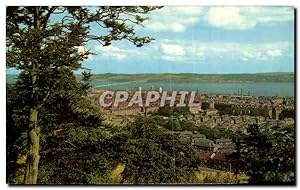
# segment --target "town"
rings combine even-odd
[[[159,100],[162,99],[161,93],[170,94],[173,92],[162,91],[161,87],[157,89],[152,88],[148,90],[143,90],[139,86],[138,91],[144,101],[148,97],[149,91],[159,93],[158,99],[147,106],[143,104],[140,108],[139,104],[132,104],[132,107],[127,107],[130,102],[130,97],[134,97],[135,91],[128,92],[128,97],[118,102],[117,106],[112,105],[104,107],[100,106],[99,97],[105,90],[93,90],[89,93],[89,97],[98,107],[100,111],[104,114],[105,122],[110,125],[115,126],[124,126],[133,121],[139,115],[149,116],[155,119],[160,126],[168,133],[175,133],[179,135],[181,140],[192,145],[199,154],[200,158],[210,161],[216,161],[222,165],[214,163],[210,165],[215,169],[231,170],[231,162],[225,157],[236,151],[235,143],[228,135],[212,137],[208,137],[198,131],[210,130],[215,131],[228,131],[234,136],[238,134],[248,135],[247,128],[251,125],[256,124],[259,126],[263,125],[272,126],[278,125],[283,126],[294,126],[294,99],[290,97],[265,97],[263,96],[259,97],[239,94],[229,95],[202,94],[194,91],[196,94],[189,93],[183,97],[181,93],[176,94],[175,99],[172,104],[172,99],[166,100],[166,106],[162,107]],[[187,124],[193,126],[192,128],[176,128],[176,122],[185,125]],[[174,102],[178,104],[186,103],[186,107],[177,108],[177,112],[175,111],[176,107],[172,109]],[[188,107],[191,96],[198,106]],[[107,97],[110,102],[114,102],[115,96]],[[171,122],[171,126],[167,126]]]

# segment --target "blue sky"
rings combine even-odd
[[[107,47],[103,47],[94,42],[86,45],[97,55],[93,55],[83,62],[83,66],[91,69],[92,73],[166,73],[170,72],[175,73],[248,73],[271,72],[293,72],[294,68],[294,12],[293,7],[206,7],[192,6],[176,7],[173,6],[154,11],[149,15],[149,20],[145,22],[144,27],[137,28],[137,33],[141,35],[147,35],[155,38],[155,41],[142,47],[138,48],[126,41],[116,42]],[[92,26],[92,30],[96,32],[96,26]],[[8,73],[15,71],[9,69]]]

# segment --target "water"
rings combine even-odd
[[[153,86],[156,88],[162,87],[164,91],[165,90],[177,90],[177,91],[181,90],[194,91],[198,90],[200,93],[215,94],[237,94],[238,90],[243,89],[243,94],[247,95],[249,90],[251,95],[260,96],[285,96],[294,97],[294,82],[256,82],[248,83],[250,82],[232,83],[198,83],[194,82],[184,83],[183,82],[177,83],[171,83],[166,81],[151,83],[153,82],[140,83],[142,82],[111,82],[105,81],[93,80],[92,85],[97,88],[103,89],[120,90],[131,90],[136,89],[141,86],[144,89],[149,89]],[[18,75],[7,75],[7,83],[14,84]]]
[[[151,89],[151,87],[155,87],[157,90],[160,86],[164,90],[177,90],[177,91],[181,90],[194,91],[198,90],[200,93],[215,94],[237,94],[243,88],[243,95],[248,95],[249,91],[251,95],[260,96],[285,96],[294,97],[294,83],[288,82],[262,82],[248,83],[244,82],[238,83],[197,83],[193,82],[187,83],[181,83],[159,82],[152,83],[150,82],[143,83],[135,82],[119,82],[95,81],[91,82],[93,86],[99,89],[124,90],[131,90],[139,88],[137,87],[142,87],[142,89]]]

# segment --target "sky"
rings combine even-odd
[[[137,47],[126,41],[113,42],[111,46],[103,47],[94,41],[86,45],[95,54],[91,56],[83,62],[83,66],[90,69],[94,74],[99,73],[221,73],[251,73],[274,72],[294,72],[294,11],[293,7],[215,7],[183,6],[181,7],[169,6],[158,10],[153,11],[148,15],[149,19],[144,23],[144,27],[136,27],[137,34],[153,37],[154,41],[142,47]],[[92,31],[97,31],[97,26],[92,24]],[[14,73],[14,69],[9,69],[6,73]],[[80,74],[81,70],[76,72]]]

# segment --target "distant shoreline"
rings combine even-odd
[[[250,93],[251,95],[260,96],[288,96],[293,97],[295,85],[294,80],[294,73],[280,73],[246,74],[202,74],[173,74],[167,73],[169,74],[101,74],[93,75],[92,78],[91,85],[96,88],[115,90],[124,90],[135,89],[139,87],[146,89],[157,88],[161,87],[167,90],[198,90],[204,93],[231,94],[237,93],[237,92],[242,90],[246,94]],[[17,75],[7,75],[7,84],[15,84]],[[77,80],[80,81],[82,76],[80,75],[76,75]]]
[[[117,82],[133,82],[138,81],[139,83],[144,82],[160,82],[164,81],[173,82],[188,82],[211,83],[238,83],[269,82],[289,82],[293,83],[295,74],[292,72],[274,72],[270,73],[245,73],[223,74],[207,74],[185,73],[150,73],[128,74],[119,74],[111,73],[97,74],[93,74],[92,79],[95,81],[101,81],[106,82],[104,81]],[[8,83],[15,81],[18,74],[6,74],[6,78]],[[77,79],[80,80],[81,78],[81,74],[75,74]]]
[[[255,82],[294,82],[294,73],[257,73],[251,74],[253,73],[241,74],[204,74],[182,73],[166,73],[160,74],[156,73],[140,74],[117,74],[107,73],[105,74],[94,74],[92,78],[93,80],[102,81],[125,82],[133,81],[144,82],[159,82],[163,81],[182,82],[197,82],[201,83],[205,82],[222,83]],[[78,79],[81,79],[80,75],[77,75]]]

